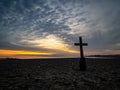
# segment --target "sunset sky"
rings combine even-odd
[[[0,58],[8,57],[17,58],[51,58],[55,57],[59,58],[68,57],[79,57],[79,47],[74,46],[74,43],[79,42],[78,37],[81,36],[83,37],[83,42],[87,42],[88,44],[89,45],[84,47],[85,53],[86,55],[103,54],[120,54],[120,0],[0,0]]]

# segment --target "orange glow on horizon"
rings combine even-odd
[[[28,58],[47,58],[54,57],[54,54],[59,54],[56,52],[46,52],[32,51],[18,50],[5,50],[7,49],[3,50],[5,49],[0,49],[0,58],[22,58],[22,59],[26,58],[30,59]],[[66,52],[75,54],[79,54],[79,51],[75,50],[64,49],[63,51]],[[59,53],[61,53],[60,51]]]
[[[65,49],[61,51],[63,52],[60,51],[46,52],[33,51],[19,50],[5,50],[7,49],[3,50],[5,49],[0,49],[0,58],[18,58],[23,59],[38,58],[52,58],[56,57],[57,58],[61,58],[66,57],[64,58],[75,57],[79,57],[80,51],[76,50]],[[116,54],[120,53],[120,50],[106,50],[101,52],[97,51],[86,51],[84,52],[85,56],[90,55],[105,55],[106,53],[106,52],[110,54]]]
[[[15,57],[19,58],[20,56],[25,57],[26,56],[27,57],[31,57],[29,58],[33,57],[37,57],[40,56],[38,57],[43,56],[50,56],[54,54],[50,52],[39,52],[31,51],[17,50],[0,50],[1,54],[0,52],[0,57]]]

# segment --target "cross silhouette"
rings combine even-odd
[[[87,46],[89,44],[85,43],[82,43],[82,37],[79,37],[79,43],[75,43],[74,45],[76,46],[80,46],[80,54],[81,58],[84,58],[83,46]]]
[[[79,43],[75,43],[74,45],[76,46],[80,46],[80,54],[81,58],[80,59],[79,66],[81,71],[86,71],[86,61],[84,57],[83,46],[87,46],[89,44],[85,43],[82,43],[82,37],[79,37]]]

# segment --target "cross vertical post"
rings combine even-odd
[[[85,57],[84,56],[83,49],[82,41],[82,37],[79,37],[80,46],[80,50],[81,58]]]
[[[81,71],[86,71],[86,61],[84,56],[83,47],[83,46],[87,46],[89,44],[85,43],[82,43],[82,37],[79,37],[79,43],[75,43],[74,45],[76,46],[80,46],[80,55],[81,59],[80,57],[80,62],[79,66]]]

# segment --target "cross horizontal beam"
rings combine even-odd
[[[88,44],[86,43],[81,43],[83,44],[79,43],[74,43],[75,46],[81,46],[79,45],[88,46]]]

